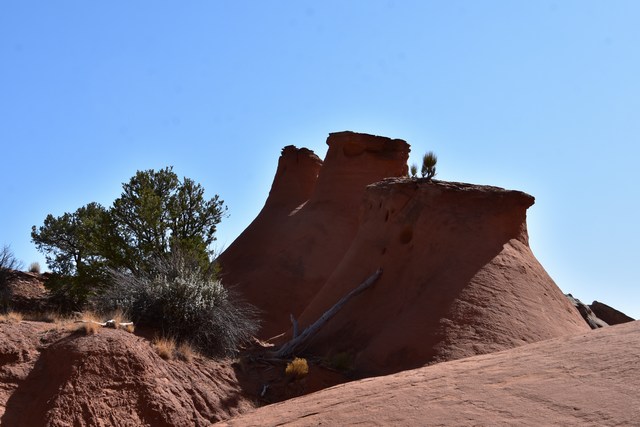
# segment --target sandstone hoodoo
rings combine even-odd
[[[521,192],[486,186],[402,178],[385,180],[368,187],[363,202],[364,216],[351,246],[334,272],[301,316],[300,325],[304,327],[317,318],[339,298],[377,269],[382,268],[384,272],[376,285],[352,301],[319,332],[311,344],[310,351],[324,355],[347,353],[353,356],[354,369],[366,374],[388,373],[436,362],[496,351],[532,342],[583,331],[589,329],[581,317],[537,261],[529,248],[525,211],[535,202],[533,197]]]
[[[269,196],[262,210],[251,224],[219,257],[225,283],[236,287],[248,301],[263,311],[262,337],[267,338],[284,331],[290,326],[289,315],[298,316],[313,298],[340,261],[358,229],[361,202],[366,186],[387,177],[406,176],[409,145],[402,140],[349,132],[331,133],[327,140],[328,150],[324,163],[310,150],[288,146],[283,150]]]
[[[317,330],[303,348],[329,360],[336,355],[350,359],[352,369],[362,375],[384,374],[437,362],[491,352],[589,329],[581,317],[537,261],[528,244],[526,213],[535,199],[526,193],[491,187],[407,177],[408,144],[400,140],[349,132],[331,133],[327,141],[329,148],[323,164],[309,149],[284,148],[270,195],[259,216],[219,258],[226,283],[236,285],[248,300],[264,310],[264,338],[289,330],[291,313],[303,331],[354,288],[379,269],[384,272],[376,284],[347,303],[330,321]]]

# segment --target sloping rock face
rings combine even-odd
[[[119,330],[101,329],[97,334],[86,336],[55,325],[35,322],[0,324],[0,425],[8,427],[51,426],[205,426],[253,408],[253,404],[242,393],[234,372],[229,363],[218,362],[198,357],[189,363],[178,361],[165,361],[156,354],[147,340]]]
[[[382,425],[405,426],[427,425],[440,426],[530,426],[551,425],[574,426],[637,425],[640,418],[640,376],[640,321],[568,337],[550,340],[488,355],[478,356],[430,366],[383,377],[371,378],[337,386],[293,400],[267,406],[222,424],[236,426],[289,425]]]
[[[625,323],[634,321],[634,319],[619,311],[603,303],[597,301],[593,301],[593,303],[589,306],[592,311],[596,316],[604,321],[609,325],[613,325]]]
[[[533,197],[518,191],[509,191],[494,187],[403,178],[385,180],[368,187],[363,202],[364,214],[358,231],[350,247],[333,273],[300,317],[301,329],[313,322],[326,310],[380,267],[385,272],[374,286],[349,302],[318,334],[310,344],[309,351],[322,355],[345,353],[352,355],[355,370],[364,375],[385,374],[437,362],[497,351],[541,340],[589,330],[585,323],[535,258],[528,245],[525,210],[534,203]]]
[[[263,327],[260,333],[263,339],[286,331],[290,326],[289,314],[298,316],[313,298],[341,260],[357,231],[360,218],[360,205],[366,186],[387,177],[406,175],[409,146],[402,140],[349,132],[331,133],[327,139],[328,149],[324,163],[310,150],[288,146],[283,150],[269,196],[261,212],[250,225],[218,258],[223,274],[223,283],[235,287],[251,303],[263,311]]]

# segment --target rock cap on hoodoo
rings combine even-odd
[[[292,145],[288,145],[282,149],[273,183],[267,200],[265,204],[270,207],[278,207],[293,208],[309,199],[315,187],[319,171],[322,166],[323,162],[313,151],[306,148],[298,148]]]

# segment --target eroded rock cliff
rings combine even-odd
[[[387,177],[406,175],[409,146],[402,140],[349,132],[331,133],[327,140],[328,150],[324,163],[311,151],[290,146],[283,150],[271,191],[263,209],[252,223],[219,257],[225,283],[236,287],[247,300],[262,310],[264,322],[261,337],[267,338],[287,330],[290,325],[289,315],[299,316],[341,260],[357,231],[360,217],[360,205],[366,186]]]

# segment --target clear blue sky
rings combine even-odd
[[[217,192],[226,202],[232,215],[219,226],[219,244],[228,246],[260,210],[268,193],[281,147],[291,144],[309,147],[324,157],[328,132],[351,130],[405,139],[412,145],[413,162],[427,149],[439,154],[438,178],[521,189],[537,197],[528,215],[532,249],[561,288],[588,303],[597,299],[640,318],[640,197],[638,169],[640,147],[640,1],[373,1],[54,1],[2,0],[0,6],[0,243],[8,244],[25,264],[45,261],[30,242],[30,226],[41,225],[47,214],[61,215],[94,200],[107,206],[120,194],[122,184],[138,170],[173,165],[177,173],[200,182],[211,196]]]

